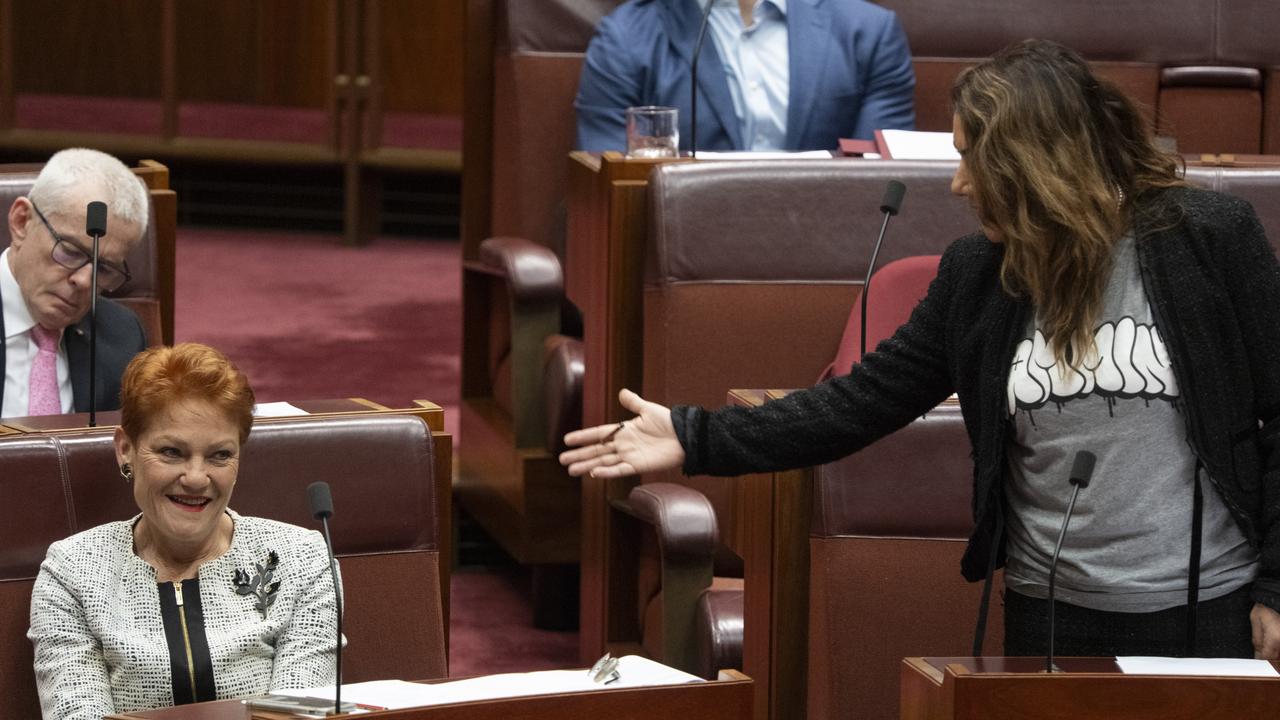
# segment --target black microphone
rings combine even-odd
[[[1069,522],[1080,490],[1089,484],[1096,461],[1095,455],[1087,451],[1078,451],[1074,458],[1069,479],[1074,488],[1053,553],[1050,567],[1048,600],[1049,606],[1049,623],[1048,646],[1046,658],[1045,672],[1052,673],[1062,671],[1053,663],[1055,626],[1055,585],[1057,564]]]
[[[86,213],[86,234],[92,238],[91,263],[91,294],[90,317],[89,352],[89,427],[96,427],[96,303],[98,292],[98,282],[99,244],[100,238],[106,234],[107,220],[107,205],[100,201],[88,202]]]
[[[879,251],[883,242],[890,217],[895,216],[899,213],[906,189],[904,184],[897,180],[890,180],[887,185],[884,197],[880,206],[880,210],[884,215],[882,226],[869,263],[862,292],[859,363],[866,353],[867,307],[869,303],[869,290]]]
[[[704,42],[709,23],[709,15],[715,0],[707,0],[704,6],[698,33],[693,50],[691,65],[691,136],[690,141],[691,157],[696,158],[697,144],[697,125],[698,65],[700,52]]]
[[[336,659],[335,704],[334,714],[341,714],[342,656],[342,600],[328,522],[333,513],[333,504],[329,485],[321,480],[310,484],[307,489],[310,508],[314,518],[322,522],[324,538],[328,552],[331,573],[335,595],[337,616]]]

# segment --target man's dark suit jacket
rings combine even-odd
[[[97,399],[96,410],[119,410],[121,379],[125,368],[135,355],[147,346],[146,335],[138,318],[130,309],[100,296],[97,303],[97,372],[95,392]],[[82,320],[63,333],[72,385],[75,412],[89,412],[89,318],[87,314]],[[0,313],[0,367],[4,367],[6,350],[4,341],[3,313]],[[0,385],[0,404],[3,400],[4,388]]]
[[[789,0],[786,12],[789,42],[789,91],[786,150],[835,150],[841,137],[871,138],[875,129],[914,129],[914,74],[906,35],[893,12],[862,0]],[[631,0],[602,20],[586,53],[576,101],[578,149],[592,151],[625,150],[625,107],[657,105],[679,107],[680,148],[689,149],[690,125],[691,56],[700,23],[700,3],[693,0]],[[740,150],[747,147],[715,41],[706,37],[699,56],[699,150]]]

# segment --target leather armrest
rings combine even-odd
[[[664,562],[675,560],[692,561],[704,560],[709,563],[715,551],[718,535],[714,510],[705,496],[692,488],[671,483],[649,483],[638,485],[630,491],[629,499],[632,513],[641,520],[653,526],[656,530]]]
[[[582,340],[557,334],[549,336],[544,342],[543,383],[542,387],[547,429],[546,448],[555,455],[567,449],[562,440],[566,432],[582,427],[582,389],[584,368]]]
[[[479,262],[487,271],[507,279],[513,299],[518,303],[533,303],[554,302],[558,304],[563,294],[563,274],[558,258],[551,250],[526,239],[515,237],[495,237],[484,240],[479,246]]]

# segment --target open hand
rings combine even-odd
[[[1275,661],[1280,659],[1280,613],[1261,603],[1254,605],[1250,615],[1252,627],[1252,639],[1255,650],[1255,658]]]
[[[631,391],[624,389],[619,392],[619,400],[623,407],[638,416],[622,423],[603,425],[570,432],[565,437],[565,442],[571,449],[561,454],[559,460],[573,476],[589,475],[596,478],[609,478],[676,468],[684,463],[685,453],[675,433],[668,408],[645,400]]]

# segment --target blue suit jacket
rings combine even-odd
[[[906,37],[893,12],[860,0],[788,0],[786,15],[789,39],[789,91],[786,146],[788,150],[836,149],[840,137],[871,138],[875,129],[886,128],[912,129],[914,121],[913,100],[914,76]],[[700,0],[631,0],[600,21],[586,54],[576,101],[579,148],[590,151],[625,150],[625,109],[630,106],[660,105],[680,108],[680,148],[688,149],[690,133],[690,61],[700,21]],[[725,73],[714,42],[708,34],[699,57],[698,149],[735,150],[745,148]]]

